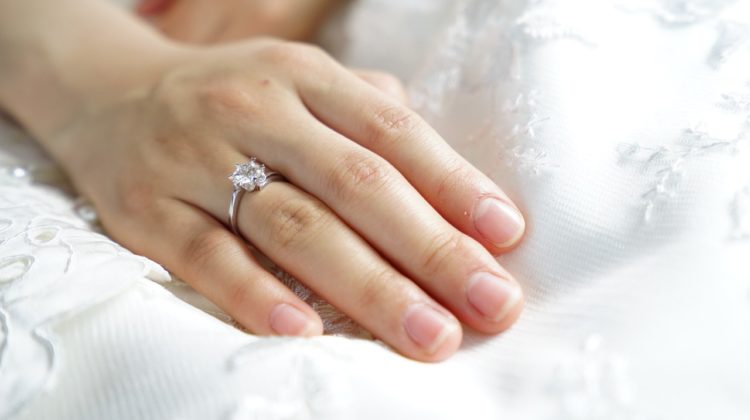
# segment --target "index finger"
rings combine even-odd
[[[303,81],[299,88],[302,99],[313,114],[328,126],[384,158],[397,168],[431,205],[455,227],[478,241],[495,255],[512,248],[520,240],[525,230],[525,221],[518,208],[499,187],[455,151],[416,113],[343,69],[322,82],[320,79]]]

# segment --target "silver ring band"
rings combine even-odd
[[[228,177],[231,181],[233,185],[233,189],[228,211],[228,219],[229,225],[233,233],[239,236],[239,232],[237,216],[239,210],[240,202],[246,191],[252,192],[259,191],[271,182],[277,181],[281,181],[285,179],[282,175],[269,169],[254,156],[248,162],[241,164],[236,164],[234,172]]]

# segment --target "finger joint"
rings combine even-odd
[[[345,202],[351,202],[359,198],[371,196],[394,182],[393,169],[379,157],[365,153],[356,152],[344,156],[339,164],[335,165],[329,177],[331,186],[337,197]]]
[[[215,266],[214,260],[217,258],[226,258],[225,252],[228,241],[228,237],[224,229],[210,229],[191,236],[185,245],[183,257],[183,261],[197,270],[201,270],[206,267],[211,266]]]
[[[431,278],[437,274],[443,272],[452,260],[466,254],[467,245],[465,236],[454,232],[444,232],[436,235],[433,240],[429,241],[427,250],[425,251],[422,266],[424,274],[427,278]]]
[[[384,302],[390,301],[386,297],[388,294],[387,290],[395,285],[395,273],[386,267],[382,266],[378,266],[371,269],[363,276],[360,285],[360,290],[357,301],[357,306],[366,312],[372,313]]]
[[[365,129],[367,145],[368,148],[381,147],[400,142],[414,134],[418,126],[418,118],[415,113],[400,105],[387,106],[377,111]]]
[[[446,197],[454,197],[456,192],[464,190],[468,180],[469,181],[475,178],[465,167],[465,166],[459,163],[454,163],[447,165],[449,167],[441,171],[440,179],[437,184],[437,190],[435,196],[439,201]]]
[[[270,238],[280,248],[299,248],[316,236],[324,227],[329,216],[327,209],[323,204],[315,200],[300,198],[301,199],[281,200],[271,209]]]

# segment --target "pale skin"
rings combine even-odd
[[[440,361],[455,353],[463,337],[460,322],[482,333],[493,334],[506,330],[519,316],[524,301],[518,283],[493,257],[516,246],[526,226],[516,206],[499,187],[455,152],[434,130],[404,104],[400,86],[392,77],[376,73],[354,74],[315,46],[269,38],[254,38],[229,44],[198,47],[166,38],[127,13],[101,0],[31,0],[0,2],[0,106],[28,130],[65,169],[79,192],[92,201],[108,234],[127,247],[164,265],[256,334],[310,336],[323,333],[320,316],[260,266],[246,245],[246,241],[402,354],[422,361]],[[253,155],[288,179],[244,196],[239,211],[240,238],[226,228],[227,208],[232,187],[227,178],[236,164],[249,160]]]

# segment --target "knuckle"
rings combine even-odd
[[[376,145],[380,146],[401,141],[405,139],[410,135],[414,134],[418,126],[418,117],[411,111],[402,106],[395,105],[384,108],[376,112],[370,122],[365,128],[365,136],[371,148]]]
[[[258,104],[258,99],[242,84],[230,79],[216,79],[203,84],[195,89],[195,98],[200,108],[206,113],[219,116],[230,115],[240,115],[245,118],[249,116],[257,115],[263,108]]]
[[[226,247],[227,243],[227,237],[221,229],[212,229],[200,233],[194,236],[185,244],[183,256],[185,262],[191,266],[197,268],[206,267],[214,258],[221,258],[225,255],[223,251]]]
[[[315,237],[324,227],[328,218],[328,212],[323,204],[311,199],[294,199],[290,200],[281,200],[270,209],[271,221],[269,225],[271,241],[283,248],[294,248],[303,246],[308,241]]]
[[[469,247],[466,236],[453,232],[443,232],[436,235],[433,240],[429,241],[427,249],[422,260],[422,269],[428,278],[444,271],[450,263],[456,259],[462,259],[466,255]]]
[[[195,86],[199,86],[203,85],[202,80],[206,77],[201,77],[185,69],[181,69],[168,72],[155,83],[150,92],[147,103],[158,114],[163,116],[163,120],[174,122],[185,122],[190,120],[193,116],[194,100],[191,96],[194,91]]]
[[[254,291],[252,290],[252,283],[245,281],[240,281],[228,286],[226,298],[228,307],[233,311],[238,312],[245,308],[251,308],[256,306],[253,301]]]
[[[352,200],[359,196],[366,196],[372,194],[388,185],[393,179],[392,170],[387,163],[380,158],[376,156],[365,153],[356,152],[345,155],[339,165],[335,165],[330,177],[332,188],[336,193],[337,196],[345,200]]]
[[[375,267],[365,273],[361,280],[359,293],[357,299],[358,308],[362,308],[366,311],[381,305],[384,301],[388,301],[385,297],[389,286],[395,284],[394,279],[395,274],[385,267]]]
[[[188,138],[170,133],[156,133],[155,136],[149,139],[157,152],[154,156],[158,156],[158,159],[151,156],[144,156],[141,161],[148,167],[150,171],[156,174],[163,171],[163,166],[168,162],[175,163],[186,167],[196,163],[205,161],[205,154],[200,151],[196,144],[192,143]]]
[[[436,196],[439,201],[444,197],[449,196],[453,193],[465,189],[468,181],[476,179],[473,173],[466,168],[465,166],[457,162],[446,166],[448,166],[448,168],[442,171],[441,177],[437,184]]]
[[[240,113],[243,117],[256,114],[264,108],[259,103],[260,99],[249,89],[243,81],[242,75],[231,69],[219,74],[215,72],[200,72],[190,69],[168,73],[156,84],[150,95],[150,101],[158,110],[161,115],[165,115],[168,120],[184,125],[189,125],[197,118],[207,115],[212,117],[235,116]]]

